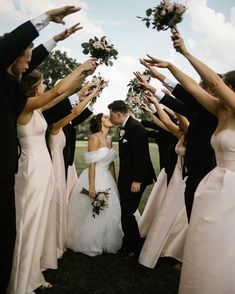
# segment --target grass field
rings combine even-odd
[[[155,268],[151,269],[146,268],[138,263],[135,258],[126,260],[117,255],[109,254],[102,254],[101,256],[91,257],[68,250],[58,264],[58,270],[49,270],[45,272],[46,279],[55,285],[52,289],[44,290],[38,290],[37,293],[74,294],[138,294],[177,294],[178,290],[179,277],[180,273],[173,268],[175,260],[167,258],[160,258]],[[83,153],[87,151],[87,142],[77,142],[77,149],[75,161],[78,174],[86,167],[83,157]],[[157,174],[158,172],[158,154],[156,144],[150,144],[150,151],[152,160]],[[139,209],[141,213],[151,190],[152,186],[149,186],[143,195]],[[119,166],[117,157],[115,161],[116,173],[118,173]],[[114,142],[114,147],[117,151],[118,147]]]

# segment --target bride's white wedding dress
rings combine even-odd
[[[94,218],[92,215],[92,204],[93,198],[80,193],[83,188],[89,190],[88,168],[82,172],[73,191],[68,204],[68,248],[69,248],[76,252],[80,252],[90,256],[100,255],[102,252],[115,253],[121,248],[123,233],[121,227],[121,212],[119,199],[119,195],[115,181],[109,169],[110,164],[114,159],[117,152],[112,148],[103,147],[95,151],[85,153],[85,160],[87,164],[96,163],[95,170],[95,188],[96,192],[103,191],[110,189],[108,199],[108,207],[106,207]]]

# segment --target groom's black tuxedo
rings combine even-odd
[[[192,118],[186,135],[186,149],[184,161],[184,174],[188,176],[186,182],[185,197],[185,201],[188,219],[190,219],[194,196],[197,186],[206,174],[215,167],[215,158],[214,151],[210,144],[211,137],[217,125],[217,118],[209,112],[191,95],[178,83],[172,94],[178,99],[165,95],[161,101],[161,103],[176,111],[174,105],[179,102],[183,102],[185,106],[189,109],[188,113],[182,112],[179,107],[177,112]]]
[[[148,144],[148,136],[147,132],[141,123],[131,117],[129,117],[124,127],[125,134],[123,136],[119,141],[119,147],[120,167],[118,179],[118,187],[120,194],[120,198],[122,213],[122,226],[124,234],[123,243],[123,247],[129,251],[139,253],[141,246],[141,240],[137,223],[134,216],[135,212],[138,208],[142,194],[146,186],[152,183],[156,179],[150,156]],[[141,191],[137,193],[131,193],[131,186],[133,182],[141,182]]]
[[[1,142],[0,147],[0,231],[3,237],[0,243],[0,293],[4,293],[9,280],[10,275],[15,238],[15,211],[14,176],[17,171],[18,165],[18,148],[16,122],[18,116],[24,108],[27,98],[21,91],[20,84],[13,76],[7,73],[7,68],[16,60],[38,35],[38,32],[30,21],[20,25],[20,26],[3,38],[0,38],[0,104],[0,138]],[[41,62],[41,58],[45,53],[45,48],[40,47],[36,52],[36,57],[33,58],[29,71],[30,71]]]

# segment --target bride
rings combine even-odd
[[[100,255],[102,252],[115,253],[121,248],[123,233],[121,227],[121,213],[118,192],[115,179],[115,170],[113,161],[116,155],[115,151],[112,147],[110,136],[108,136],[109,130],[112,126],[109,116],[99,113],[92,118],[90,122],[90,129],[92,133],[88,143],[88,151],[85,155],[85,160],[89,167],[82,172],[73,191],[68,204],[68,247],[74,251],[83,253],[90,256]],[[109,190],[108,200],[107,202],[108,206],[101,210],[99,215],[94,218],[92,215],[92,206],[91,204],[98,192],[101,192]],[[89,190],[89,196],[82,194],[81,191],[84,188]]]

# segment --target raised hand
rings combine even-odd
[[[166,77],[155,69],[154,67],[145,61],[145,59],[140,59],[140,63],[145,66],[148,70],[148,71],[152,77],[157,79],[162,82],[164,82],[164,81]]]
[[[140,74],[140,72],[133,72],[133,73],[136,77],[140,85],[144,87],[146,89],[152,92],[153,93],[157,92],[156,91],[156,88],[149,84],[145,76]]]
[[[82,71],[81,71],[83,75],[87,76],[93,74],[95,71],[98,65],[99,65],[97,61],[99,61],[95,58],[90,58],[81,65]]]
[[[183,38],[181,37],[179,32],[177,28],[175,27],[171,29],[172,34],[171,38],[173,42],[173,45],[177,52],[179,52],[184,55],[188,52],[185,46]]]
[[[147,54],[147,57],[148,55],[149,59],[144,59],[145,62],[153,66],[155,66],[161,68],[169,68],[167,67],[171,64],[169,62],[158,59],[151,56]]]
[[[62,32],[59,34],[54,36],[53,39],[54,39],[56,43],[57,42],[64,40],[77,31],[82,29],[83,27],[80,26],[80,23],[78,23],[74,25],[68,29],[66,29]]]
[[[66,16],[74,13],[82,9],[80,8],[82,7],[69,6],[65,6],[63,7],[47,11],[46,13],[48,16],[48,20],[53,22],[58,23],[65,24],[64,20],[62,19]]]
[[[156,97],[150,92],[149,92],[145,94],[145,97],[149,103],[151,103],[155,104],[157,101]]]

